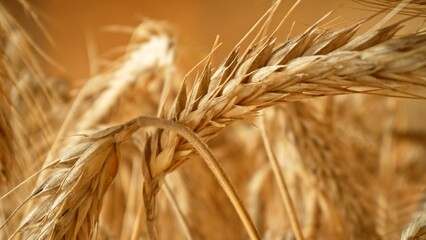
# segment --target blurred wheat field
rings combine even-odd
[[[426,2],[381,0],[280,2],[276,1],[164,1],[156,2],[116,1],[17,1],[0,2],[0,77],[0,239],[405,239],[426,239],[426,37],[425,32]]]

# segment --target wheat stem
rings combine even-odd
[[[191,240],[193,239],[188,223],[175,198],[170,188],[167,183],[166,181],[164,185],[164,189],[167,198],[171,204],[174,211],[177,217],[179,224],[181,227],[184,235],[187,240]]]
[[[265,149],[274,174],[275,179],[278,185],[285,207],[287,211],[290,222],[297,240],[302,240],[304,239],[303,235],[297,216],[288,188],[286,184],[285,179],[277,159],[272,149],[271,143],[265,126],[265,121],[263,116],[260,122],[260,129]]]
[[[136,219],[133,226],[134,226],[132,230],[131,240],[136,240],[140,238],[139,236],[141,227],[141,221],[143,217],[142,218],[144,207],[143,203],[139,204],[138,210],[137,214]]]

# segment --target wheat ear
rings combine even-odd
[[[31,238],[36,238],[73,239],[77,238],[90,239],[98,222],[99,212],[102,205],[103,196],[117,173],[120,155],[119,150],[119,144],[128,138],[141,127],[158,127],[176,132],[192,144],[197,151],[203,158],[227,194],[242,220],[251,238],[256,239],[260,238],[253,224],[229,180],[212,153],[205,143],[194,133],[182,124],[166,120],[147,117],[140,117],[124,124],[106,129],[89,136],[86,141],[73,148],[51,164],[51,168],[59,168],[38,187],[24,203],[30,200],[45,197],[24,220],[22,224],[10,238],[17,236]],[[148,217],[152,216],[153,212],[147,212]],[[155,233],[151,232],[151,237],[155,237]]]
[[[253,115],[260,109],[282,102],[290,102],[322,96],[359,93],[416,98],[425,98],[417,95],[415,90],[403,89],[409,86],[425,87],[426,44],[426,36],[421,34],[391,39],[402,24],[396,24],[370,32],[353,39],[353,35],[363,22],[359,22],[335,32],[320,29],[315,24],[303,34],[275,47],[275,40],[271,38],[264,38],[258,44],[254,45],[240,59],[236,48],[214,74],[208,62],[187,94],[187,84],[183,83],[168,118],[185,124],[205,141],[211,139],[223,128],[239,119],[246,119]],[[164,131],[158,131],[148,137],[147,153],[145,161],[148,170],[144,172],[145,182],[145,197],[149,197],[146,203],[154,204],[155,195],[164,175],[176,169],[188,158],[192,151],[190,145],[177,137],[175,133]],[[154,206],[148,205],[147,210]]]
[[[110,70],[105,73],[97,75],[88,81],[80,91],[74,100],[60,128],[45,160],[45,165],[50,163],[60,150],[59,148],[60,139],[69,134],[88,130],[101,122],[115,106],[119,98],[125,94],[139,80],[140,75],[150,73],[154,70],[163,68],[170,63],[166,59],[172,53],[171,44],[171,38],[164,33],[160,32],[150,35],[152,28],[155,24],[153,22],[141,23],[134,37],[135,38],[141,33],[144,41],[131,51],[127,53],[122,63],[115,63]],[[97,99],[92,103],[93,98]]]

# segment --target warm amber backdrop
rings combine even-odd
[[[210,48],[216,36],[219,35],[223,45],[214,57],[218,62],[241,38],[259,18],[271,4],[272,0],[159,0],[155,1],[139,0],[38,0],[36,1],[28,1],[38,14],[43,24],[53,39],[53,44],[49,44],[43,36],[36,39],[42,47],[63,69],[54,68],[50,65],[46,65],[49,75],[64,76],[75,81],[90,77],[87,49],[87,36],[92,37],[96,47],[98,55],[114,47],[126,45],[129,35],[123,34],[102,32],[103,27],[114,24],[136,26],[142,17],[164,20],[172,24],[177,31],[181,43],[180,50],[191,54],[186,59],[185,69],[188,69],[204,56]],[[296,22],[293,33],[299,33],[332,9],[335,11],[329,19],[340,17],[335,23],[350,23],[372,14],[368,11],[356,9],[362,7],[350,0],[303,0],[290,17],[278,37],[284,38],[289,31],[292,21]],[[9,5],[16,15],[21,15],[21,20],[33,35],[40,36],[39,31],[22,13],[16,10],[18,5],[16,0],[5,0],[4,4]],[[296,0],[289,0],[282,3],[275,19],[276,24]],[[413,23],[413,27],[420,26]]]
[[[60,65],[64,67],[64,71],[54,70],[55,74],[65,75],[72,79],[89,77],[89,68],[86,47],[86,35],[93,35],[99,53],[104,52],[112,47],[124,45],[129,37],[124,34],[103,33],[100,28],[112,24],[127,25],[134,26],[138,24],[140,17],[144,16],[161,20],[165,20],[173,24],[185,45],[184,51],[190,48],[195,57],[188,59],[187,66],[193,65],[207,53],[217,35],[219,35],[223,45],[215,56],[215,59],[220,59],[243,36],[270,5],[272,1],[268,0],[208,0],[204,1],[190,0],[160,0],[156,1],[136,0],[76,0],[70,1],[60,0],[40,0],[33,3],[43,16],[43,20],[54,40],[55,46],[45,44],[44,46],[52,57],[57,60]],[[293,20],[297,22],[294,32],[298,33],[330,10],[337,9],[335,16],[343,15],[341,21],[351,21],[366,16],[367,12],[353,9],[354,3],[342,0],[327,0],[323,1],[309,0],[304,0],[297,9],[283,28],[282,36],[286,35]],[[277,15],[276,22],[280,19],[289,8],[289,4],[296,1],[284,1]]]

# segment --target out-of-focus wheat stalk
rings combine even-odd
[[[53,103],[60,105],[66,98],[61,90],[61,84],[45,79],[38,63],[37,56],[44,54],[4,6],[0,3],[0,57],[1,96],[0,103],[0,122],[1,141],[0,160],[1,176],[0,191],[2,195],[29,176],[34,170],[40,167],[41,159],[50,146],[53,135],[53,128],[58,124],[56,116],[52,114]],[[7,218],[16,207],[20,199],[30,191],[31,186],[17,191],[6,199],[2,205],[1,215],[3,219]],[[11,225],[16,225],[18,221],[14,220]],[[3,235],[10,229],[5,228]]]
[[[297,103],[288,105],[288,111],[286,115],[289,119],[289,127],[294,135],[291,137],[301,156],[302,167],[309,173],[305,175],[314,179],[308,179],[307,182],[312,182],[318,190],[326,205],[321,206],[323,212],[327,213],[335,224],[335,229],[329,229],[335,231],[336,237],[341,237],[348,233],[352,236],[359,238],[376,235],[372,222],[373,216],[370,216],[373,205],[373,199],[362,191],[362,187],[372,188],[371,177],[362,164],[359,164],[355,161],[343,161],[350,159],[350,155],[346,154],[346,150],[338,138],[327,127],[322,125],[324,122],[315,113],[315,108],[302,104]],[[343,224],[343,222],[349,222],[352,224]]]
[[[260,127],[261,129],[262,137],[269,160],[277,183],[289,216],[290,222],[292,225],[293,230],[297,240],[303,240],[304,238],[296,212],[294,208],[294,205],[289,193],[288,188],[286,183],[278,161],[272,149],[271,143],[266,129],[264,120],[263,120]]]
[[[144,84],[155,71],[161,72],[164,67],[170,65],[169,57],[170,53],[171,39],[161,31],[157,34],[152,28],[157,26],[155,24],[148,22],[136,30],[133,36],[143,42],[137,48],[131,51],[124,57],[124,62],[115,64],[108,72],[96,75],[87,82],[76,98],[58,134],[57,139],[65,136],[71,132],[73,134],[90,129],[100,124],[112,110],[116,108],[117,102],[130,90],[133,85],[140,84]],[[54,155],[57,150],[58,139],[56,140],[51,150],[50,156]],[[49,158],[45,160],[49,163],[53,159]]]

